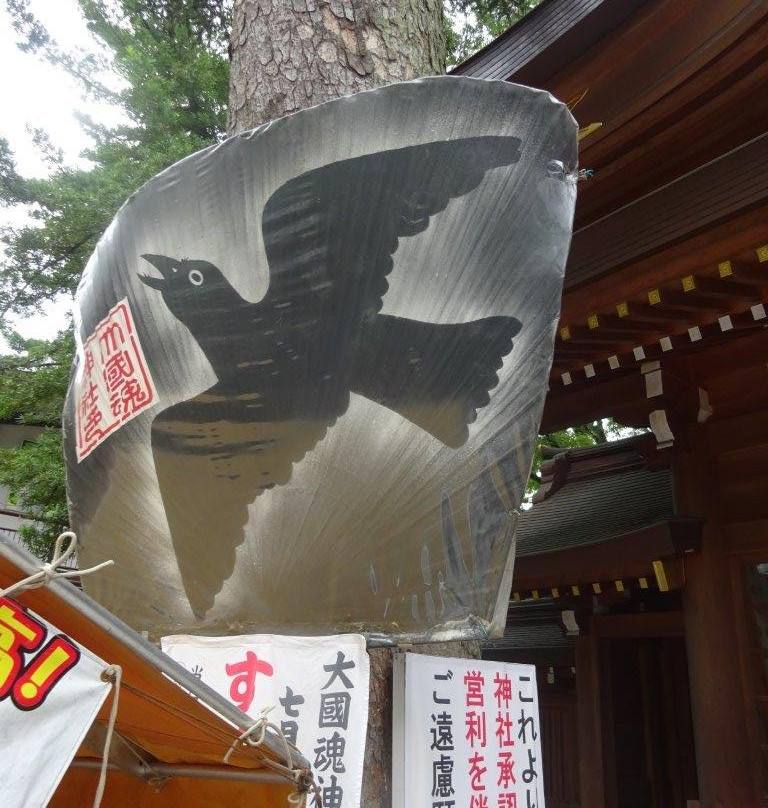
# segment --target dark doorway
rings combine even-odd
[[[604,709],[606,749],[606,795],[609,808],[685,808],[687,801],[697,799],[697,784],[685,645],[683,637],[607,639],[604,659],[605,671]]]

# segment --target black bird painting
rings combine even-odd
[[[399,239],[424,232],[435,215],[480,185],[487,171],[511,166],[519,160],[521,142],[514,137],[477,137],[423,144],[335,162],[292,178],[270,196],[263,209],[261,224],[270,282],[262,301],[250,302],[242,298],[226,278],[234,267],[217,267],[200,256],[187,258],[148,254],[142,256],[159,274],[141,275],[145,285],[161,293],[164,305],[190,331],[218,378],[212,387],[157,414],[151,427],[152,449],[162,497],[187,596],[195,613],[203,616],[234,567],[236,547],[243,541],[248,506],[266,489],[288,483],[293,469],[348,409],[351,394],[365,397],[399,414],[449,448],[463,445],[478,411],[488,404],[502,365],[522,324],[510,315],[453,323],[424,322],[381,313]],[[221,514],[214,536],[200,528],[200,514],[208,507]],[[407,266],[407,273],[435,272],[435,266]],[[207,552],[210,542],[216,542],[216,553]],[[195,561],[204,551],[206,564]]]

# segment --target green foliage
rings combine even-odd
[[[64,471],[62,459],[62,443],[61,430],[57,428],[48,428],[34,441],[25,442],[20,448],[0,449],[0,483],[11,488],[11,503],[33,521],[20,528],[20,537],[30,550],[40,557],[49,559],[56,536],[65,529],[68,522]]]
[[[95,44],[95,52],[64,52],[30,11],[28,0],[5,0],[22,49],[36,54],[75,78],[87,96],[110,103],[122,112],[123,123],[108,128],[81,115],[80,122],[92,144],[83,152],[91,167],[74,168],[64,165],[60,152],[45,132],[35,131],[31,136],[50,172],[45,179],[29,179],[19,176],[7,140],[0,138],[0,206],[27,206],[30,224],[0,229],[0,330],[10,345],[10,353],[0,358],[0,419],[58,427],[73,354],[72,336],[64,333],[52,341],[24,340],[9,329],[8,316],[24,316],[62,295],[72,295],[94,246],[125,199],[155,174],[185,156],[224,137],[228,86],[227,55],[229,0],[78,0]],[[67,519],[60,430],[54,427],[23,447],[0,451],[0,483],[9,486],[15,507],[36,521],[23,529],[22,536],[32,550],[44,556]]]
[[[604,419],[550,433],[542,434],[538,436],[534,452],[533,469],[527,490],[528,495],[532,495],[539,487],[540,479],[538,473],[543,457],[543,451],[545,447],[565,450],[592,446],[621,438],[629,437],[644,431],[618,425],[612,418]]]
[[[445,0],[446,13],[452,18],[453,23],[448,34],[448,64],[456,64],[466,59],[503,32],[539,4],[540,0]]]
[[[73,353],[73,338],[70,331],[61,333],[52,341],[30,339],[26,340],[13,333],[7,336],[12,353],[0,357],[0,421],[14,420],[20,423],[36,425],[59,426]]]
[[[26,185],[24,179],[17,173],[12,153],[7,140],[0,136],[0,206],[5,206],[24,203],[29,201],[26,192]]]
[[[9,488],[11,504],[34,521],[22,526],[20,535],[25,544],[39,556],[48,557],[56,537],[67,525],[67,514],[61,439],[59,424],[73,352],[72,332],[64,332],[52,341],[25,340],[16,334],[8,334],[8,341],[13,353],[0,357],[0,420],[47,427],[35,441],[24,441],[22,446],[0,450],[0,484]]]
[[[119,5],[107,0],[80,0],[81,9],[102,55],[63,53],[38,20],[30,13],[27,0],[7,0],[8,9],[23,49],[31,51],[71,74],[89,96],[110,102],[123,111],[127,122],[108,129],[81,115],[81,123],[94,144],[83,153],[94,165],[90,170],[67,168],[45,134],[37,132],[34,139],[52,172],[46,179],[22,180],[15,171],[6,141],[0,142],[0,205],[29,204],[34,226],[4,230],[0,236],[5,252],[0,275],[0,321],[10,313],[23,313],[60,293],[72,293],[94,245],[126,198],[160,170],[223,136],[228,86],[228,63],[226,53],[228,6],[226,0],[123,0]],[[110,84],[120,83],[121,89],[113,89]]]

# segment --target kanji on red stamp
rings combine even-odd
[[[84,343],[82,371],[76,380],[75,395],[77,440],[76,451],[78,463],[86,457],[113,432],[154,403],[157,395],[142,349],[137,337],[128,301],[124,299],[114,306]]]

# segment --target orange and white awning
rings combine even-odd
[[[311,789],[310,766],[298,751],[268,729],[259,747],[236,742],[240,735],[254,722],[68,581],[52,580],[47,586],[23,591],[13,596],[20,604],[48,620],[79,645],[123,671],[116,722],[109,757],[109,772],[101,808],[150,807],[212,808],[219,805],[279,806],[300,789]],[[92,803],[99,776],[112,696],[107,699],[50,802],[51,808],[79,808]],[[39,561],[16,545],[0,540],[0,591],[40,569]],[[224,765],[224,757],[233,745],[237,746]],[[45,756],[41,753],[40,767],[46,767]]]

